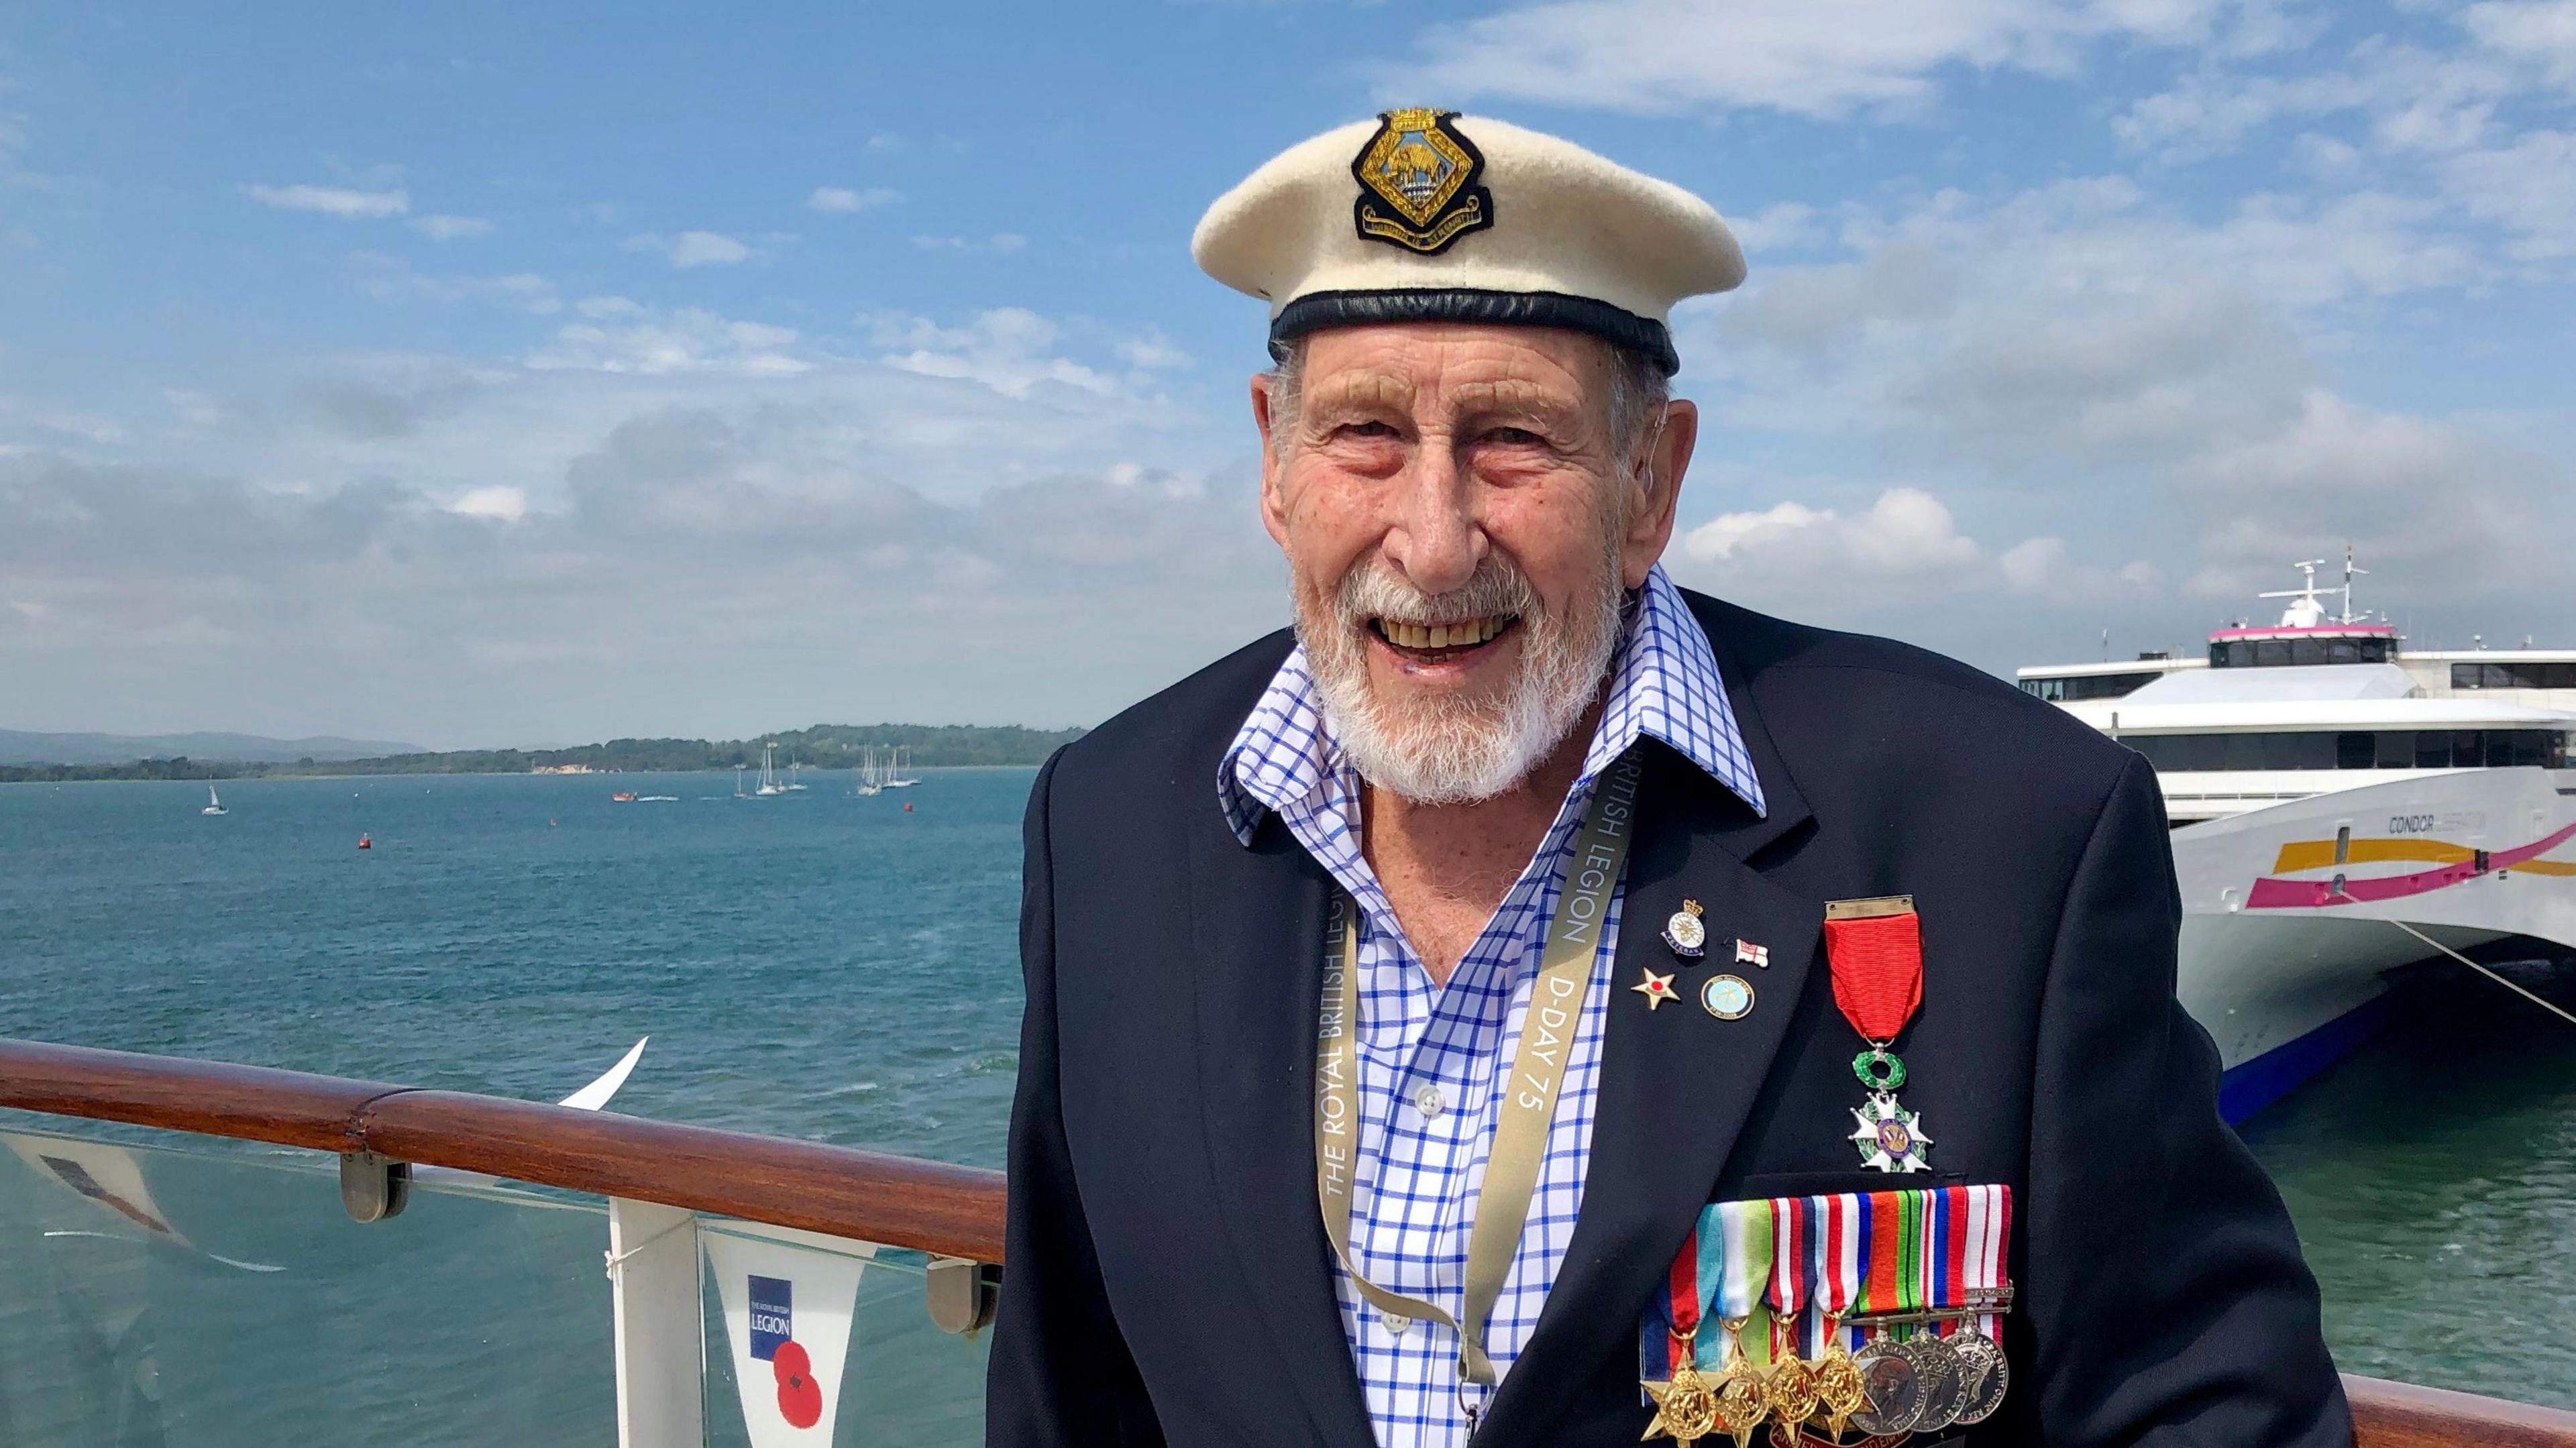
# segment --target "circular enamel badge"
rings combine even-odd
[[[1701,990],[1702,1003],[1709,1013],[1722,1020],[1739,1020],[1750,1014],[1755,1004],[1755,992],[1749,983],[1742,978],[1731,974],[1720,974],[1710,977]]]

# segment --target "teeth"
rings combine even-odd
[[[1379,619],[1380,630],[1389,642],[1405,648],[1430,650],[1480,645],[1499,636],[1512,623],[1510,616],[1488,616],[1483,618],[1443,624],[1426,625],[1389,619]]]

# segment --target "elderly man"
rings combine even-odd
[[[1742,279],[1738,247],[1705,203],[1563,142],[1490,120],[1402,109],[1290,149],[1209,210],[1194,249],[1213,276],[1271,303],[1274,370],[1252,382],[1264,522],[1288,561],[1296,629],[1261,640],[1102,726],[1042,771],[1028,812],[1024,947],[1028,1005],[1011,1142],[1008,1271],[988,1380],[990,1441],[1016,1444],[1603,1445],[1669,1441],[2222,1445],[2349,1445],[2351,1427],[2319,1332],[2316,1294],[2277,1196],[2215,1112],[2216,1053],[2173,999],[2178,908],[2156,783],[2141,759],[1977,671],[1895,643],[1788,624],[1678,589],[1660,567],[1700,419],[1668,394],[1670,305]]]

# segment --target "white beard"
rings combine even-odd
[[[1452,805],[1488,800],[1518,784],[1569,736],[1597,696],[1620,640],[1624,598],[1614,536],[1595,585],[1570,599],[1566,617],[1551,616],[1516,565],[1490,551],[1463,588],[1437,597],[1420,592],[1373,554],[1353,566],[1329,601],[1298,599],[1298,635],[1333,733],[1358,772],[1371,784],[1421,804]],[[1385,616],[1419,623],[1459,621],[1497,614],[1517,614],[1523,634],[1520,658],[1499,699],[1432,696],[1396,701],[1378,695],[1367,666],[1372,620]]]

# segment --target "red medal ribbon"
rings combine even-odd
[[[1824,927],[1834,995],[1840,1011],[1866,1041],[1883,1047],[1899,1035],[1921,1006],[1922,958],[1919,915],[1909,911],[1858,918],[1826,919]]]

